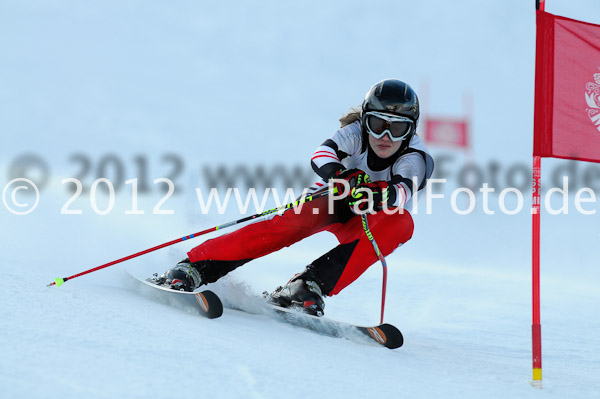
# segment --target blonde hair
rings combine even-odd
[[[353,122],[358,121],[361,119],[361,114],[362,108],[361,106],[357,106],[352,108],[344,115],[339,119],[340,125],[341,129],[342,128],[353,123]]]

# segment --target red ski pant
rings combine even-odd
[[[337,237],[340,245],[312,263],[314,266],[321,260],[319,268],[336,267],[338,271],[329,274],[333,280],[329,285],[332,289],[323,293],[330,296],[337,294],[354,281],[370,266],[376,262],[378,258],[363,229],[360,215],[352,215],[342,222],[338,212],[328,213],[328,199],[324,197],[304,204],[299,212],[294,208],[270,219],[251,224],[232,232],[207,241],[192,249],[188,254],[190,262],[210,261],[214,264],[225,263],[220,261],[232,261],[241,264],[279,250],[321,231],[329,231]],[[410,212],[397,210],[391,214],[387,214],[382,211],[368,215],[369,227],[382,253],[386,256],[412,237],[414,226]],[[335,266],[327,263],[338,262]]]

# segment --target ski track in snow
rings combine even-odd
[[[113,284],[100,284],[84,277],[66,283],[61,287],[41,288],[46,282],[35,272],[27,282],[32,289],[22,290],[22,273],[3,271],[2,312],[1,371],[0,382],[4,398],[60,397],[64,398],[161,397],[178,397],[183,389],[191,389],[195,396],[269,398],[285,393],[286,397],[299,398],[318,394],[327,397],[396,396],[418,397],[505,398],[531,397],[586,398],[600,397],[597,383],[600,372],[600,343],[596,333],[600,327],[597,319],[582,320],[567,309],[576,305],[579,311],[593,315],[600,304],[598,298],[585,291],[572,292],[562,300],[548,299],[543,328],[545,388],[539,392],[529,386],[530,365],[529,306],[527,298],[513,295],[526,290],[527,278],[448,269],[444,272],[425,266],[415,266],[391,271],[389,281],[403,280],[402,289],[389,291],[386,320],[398,326],[405,334],[405,345],[396,351],[324,336],[279,322],[267,316],[227,310],[220,319],[210,320],[194,315],[194,310],[174,307],[138,293],[123,270],[105,271],[113,280]],[[213,286],[225,299],[229,293],[251,291],[250,285],[238,283],[231,277]],[[352,299],[343,305],[331,300],[333,309],[325,309],[330,318],[353,320]],[[358,283],[360,290],[376,289],[380,283],[376,275]],[[493,277],[495,282],[490,290],[489,279]],[[438,279],[429,278],[435,270]]]

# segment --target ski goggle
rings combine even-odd
[[[392,115],[374,111],[370,111],[365,114],[365,125],[368,133],[379,140],[387,133],[392,141],[400,141],[406,139],[411,134],[414,129],[414,122],[410,119],[405,117]]]

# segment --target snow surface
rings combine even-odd
[[[240,217],[235,211],[201,215],[192,188],[201,185],[197,172],[212,162],[251,165],[306,164],[314,148],[335,130],[337,117],[360,101],[370,85],[385,77],[399,77],[419,89],[431,87],[425,110],[433,114],[462,115],[462,92],[472,93],[474,149],[470,159],[453,153],[459,166],[467,159],[482,164],[501,158],[505,171],[513,162],[531,163],[535,19],[533,1],[397,2],[203,2],[184,1],[168,5],[155,1],[53,2],[8,0],[0,5],[0,189],[8,183],[11,163],[21,154],[38,154],[49,164],[50,179],[33,214],[17,217],[0,205],[0,281],[0,398],[166,398],[187,396],[218,398],[389,397],[434,398],[600,398],[600,272],[595,254],[599,239],[598,216],[542,214],[542,326],[544,389],[531,388],[530,215],[484,215],[480,204],[472,215],[460,216],[449,211],[449,188],[432,215],[416,214],[414,239],[388,257],[389,271],[386,320],[403,330],[406,345],[395,351],[318,335],[268,318],[229,310],[218,320],[208,320],[139,294],[126,271],[142,276],[165,270],[202,239],[192,240],[66,283],[60,288],[44,286],[57,277],[68,276],[155,245]],[[127,188],[117,193],[115,209],[103,217],[93,212],[86,194],[72,203],[83,215],[59,214],[70,195],[60,182],[79,171],[71,156],[84,153],[96,168],[102,156],[113,153],[125,163],[126,179],[136,177],[132,159],[139,154],[147,156],[152,179],[164,176],[163,155],[174,152],[185,159],[184,190],[165,204],[175,215],[152,215],[151,209],[163,195],[157,192],[138,198],[145,215],[124,215],[132,202]],[[333,236],[323,233],[238,269],[210,288],[231,299],[272,289],[336,244]],[[381,269],[378,263],[341,294],[327,300],[326,316],[359,324],[375,324],[379,318]],[[550,12],[598,24],[599,2],[555,0],[546,5]],[[544,171],[566,163],[544,159]]]

